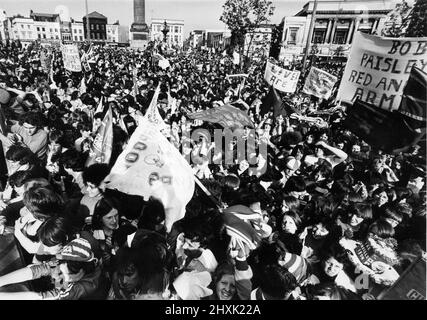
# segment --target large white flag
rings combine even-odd
[[[104,105],[102,103],[102,96],[99,100],[98,107],[96,109],[95,113],[101,112],[104,111]]]
[[[195,184],[193,172],[191,167],[179,152],[164,136],[159,130],[156,124],[150,122],[147,118],[143,118],[140,124],[132,135],[125,149],[118,158],[109,175],[105,180],[107,188],[115,189],[128,194],[143,196],[146,201],[152,196],[160,200],[164,205],[166,214],[165,225],[169,233],[174,222],[183,218],[185,214],[185,207],[192,197],[194,192]]]
[[[169,66],[170,68],[170,64],[168,60],[167,59],[163,59],[158,62],[159,67],[160,67],[164,70],[168,68]]]
[[[83,75],[83,77],[80,84],[79,91],[79,92],[81,96],[84,92],[85,94],[87,89],[85,81],[85,77]]]
[[[157,126],[160,130],[164,129],[168,127],[165,123],[158,110],[157,105],[158,98],[160,91],[160,82],[156,89],[150,104],[144,116],[144,118],[148,120],[148,122],[152,123]]]
[[[234,51],[233,54],[233,64],[238,65],[240,64],[240,54]]]
[[[170,94],[170,91],[168,91],[168,105],[170,109],[170,113],[173,114],[175,113],[177,106],[177,99],[173,98]]]

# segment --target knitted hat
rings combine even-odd
[[[212,280],[210,273],[207,270],[202,272],[184,272],[179,276],[176,279],[173,283],[174,288],[181,299],[186,300],[200,300],[201,298],[209,296],[213,294],[213,291],[210,289],[208,287]]]
[[[279,263],[282,267],[285,267],[288,271],[294,275],[298,283],[302,282],[308,277],[310,272],[309,265],[306,259],[298,255],[290,253],[287,252],[284,257]]]
[[[57,259],[61,260],[65,260],[85,262],[89,262],[94,260],[94,254],[91,247],[89,242],[83,238],[75,239],[65,246],[60,253],[56,255]]]

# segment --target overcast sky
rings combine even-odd
[[[225,29],[224,24],[218,20],[222,12],[222,6],[226,0],[146,0],[146,22],[149,24],[152,18],[171,19],[179,19],[184,20],[184,26],[186,37],[190,31],[196,29]],[[49,13],[58,12],[61,8],[68,8],[69,15],[77,21],[81,21],[86,12],[85,5],[85,0],[0,0],[0,8],[6,11],[7,16],[11,16],[18,13],[28,17],[30,9],[36,12]],[[121,25],[130,25],[133,21],[133,0],[87,0],[89,12],[96,11],[104,15],[108,18],[108,23],[113,23],[119,19]],[[272,0],[276,9],[271,21],[273,23],[279,23],[284,16],[291,16],[301,10],[303,6],[309,0]]]
[[[146,0],[146,22],[149,24],[152,18],[171,19],[179,19],[184,20],[186,36],[191,30],[198,29],[225,29],[224,24],[219,20],[225,0]],[[52,13],[64,6],[68,8],[70,16],[76,20],[81,21],[85,13],[85,0],[0,0],[0,9],[5,10],[8,16],[20,13],[27,17],[31,8],[34,12]],[[87,0],[88,4],[89,12],[98,11],[107,17],[109,23],[113,23],[118,19],[122,25],[130,25],[133,21],[133,0]],[[276,8],[275,13],[272,19],[271,23],[279,23],[284,15],[293,15],[299,11],[307,0],[276,0],[272,2]]]

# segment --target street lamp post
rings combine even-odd
[[[163,33],[164,37],[163,41],[166,43],[167,41],[167,35],[169,31],[169,28],[165,20],[164,22],[164,26],[163,30],[160,31]]]

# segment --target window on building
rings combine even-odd
[[[346,43],[346,39],[348,34],[348,30],[344,29],[346,30],[336,30],[333,42],[335,44],[344,44]]]
[[[40,29],[41,28],[37,27],[37,31],[40,31]]]
[[[297,38],[298,28],[289,28],[289,35],[288,44],[296,44]]]
[[[52,35],[49,37],[52,39],[54,39],[54,36]]]
[[[39,33],[38,35],[38,39],[41,39],[41,35]]]
[[[324,43],[326,34],[326,30],[324,29],[315,29],[313,34],[312,43],[318,44],[319,43]]]
[[[46,34],[43,34],[43,39],[46,39]]]
[[[82,40],[83,42],[83,37],[82,36],[79,37],[81,42]]]
[[[80,28],[79,33],[82,34],[82,29],[81,30]]]
[[[179,26],[175,26],[175,33],[179,33]]]
[[[43,26],[42,31],[45,32],[45,28]]]
[[[176,34],[174,37],[175,40],[173,40],[177,43],[179,38]]]
[[[90,29],[93,30],[94,30],[94,25],[92,25],[94,24],[90,25]]]
[[[24,29],[24,25],[21,24],[21,29]]]
[[[55,39],[59,40],[59,36],[57,34],[55,38]]]
[[[52,27],[51,29],[50,27],[50,33],[54,32],[53,31]]]
[[[21,32],[22,34],[22,38],[25,39],[26,37],[26,33],[25,32]]]
[[[31,29],[31,26],[29,25],[26,26],[28,27],[26,28]]]
[[[58,31],[58,29],[56,27],[55,30],[56,34]]]
[[[99,30],[99,26],[100,25],[96,24],[96,30]]]

